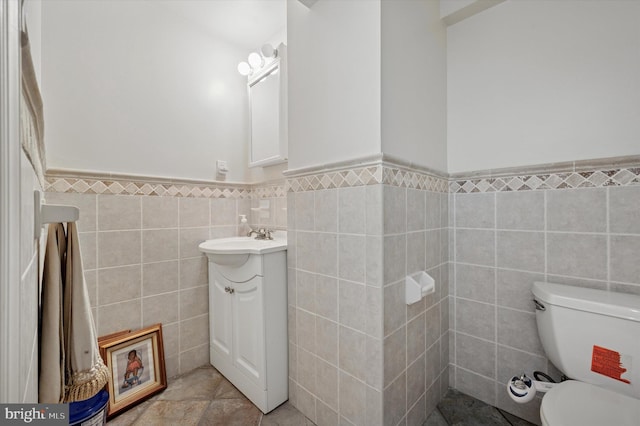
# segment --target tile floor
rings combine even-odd
[[[140,426],[192,426],[313,426],[312,422],[287,402],[266,415],[257,408],[212,366],[199,368],[169,381],[168,387],[161,393],[107,422],[109,426],[131,425]]]
[[[109,426],[133,425],[138,426],[191,426],[314,426],[312,422],[287,402],[265,416],[241,393],[212,366],[199,368],[169,381],[168,388],[163,392],[121,414],[108,422]],[[488,405],[455,390],[451,389],[428,419],[422,426],[469,426],[480,425],[513,426],[532,426],[532,424]]]
[[[449,389],[442,401],[438,404],[436,409],[422,426],[474,426],[478,425],[505,426],[533,426],[533,424],[497,408],[493,407],[454,389]]]

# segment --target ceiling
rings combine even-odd
[[[283,29],[286,25],[286,0],[150,0],[146,0],[156,4],[161,5],[168,9],[170,13],[180,16],[192,22],[205,30],[238,46],[248,49],[254,49],[260,46],[271,37]]]

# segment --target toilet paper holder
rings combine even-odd
[[[406,298],[406,303],[409,305],[417,302],[427,295],[435,292],[435,281],[426,271],[421,271],[413,275],[407,275],[405,279],[405,286],[406,290],[405,294]]]

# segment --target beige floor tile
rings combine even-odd
[[[288,402],[285,402],[284,404],[267,414],[263,416],[260,426],[310,426],[314,424]]]
[[[153,398],[145,401],[133,407],[114,418],[107,422],[111,426],[127,426],[132,424],[148,407],[152,405],[156,398]]]
[[[158,396],[158,400],[212,400],[216,398],[215,393],[222,383],[227,381],[218,371],[213,368],[198,368],[187,374],[178,378],[172,383],[168,387],[165,391]]]
[[[220,399],[212,401],[199,422],[198,426],[259,426],[262,415],[261,411],[257,408],[249,401],[244,397],[241,399]]]
[[[208,426],[313,426],[312,422],[287,402],[265,415],[223,376],[214,367],[202,367],[170,380],[167,389],[161,393],[108,421],[108,426],[126,426],[130,425],[143,426],[149,425],[156,426],[187,426],[191,425]]]
[[[216,390],[214,395],[214,399],[241,399],[245,398],[246,399],[242,393],[226,379],[224,377],[222,381],[219,385]]]
[[[132,424],[136,426],[173,426],[177,425],[184,426],[196,426],[210,403],[209,401],[175,401],[157,400]]]

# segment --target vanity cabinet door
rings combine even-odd
[[[257,276],[247,282],[233,284],[234,292],[231,297],[233,318],[232,324],[233,328],[233,356],[236,367],[251,381],[262,389],[266,389],[265,370],[264,318],[263,311],[263,277]]]
[[[268,413],[288,399],[287,310],[286,252],[282,250],[261,255],[251,254],[246,262],[239,268],[209,262],[210,334],[210,358],[211,364],[253,402],[264,413]]]
[[[210,265],[210,284],[209,288],[210,316],[210,336],[212,352],[217,357],[224,358],[231,362],[232,341],[232,306],[230,294],[224,289],[233,285],[219,273],[213,265]]]

